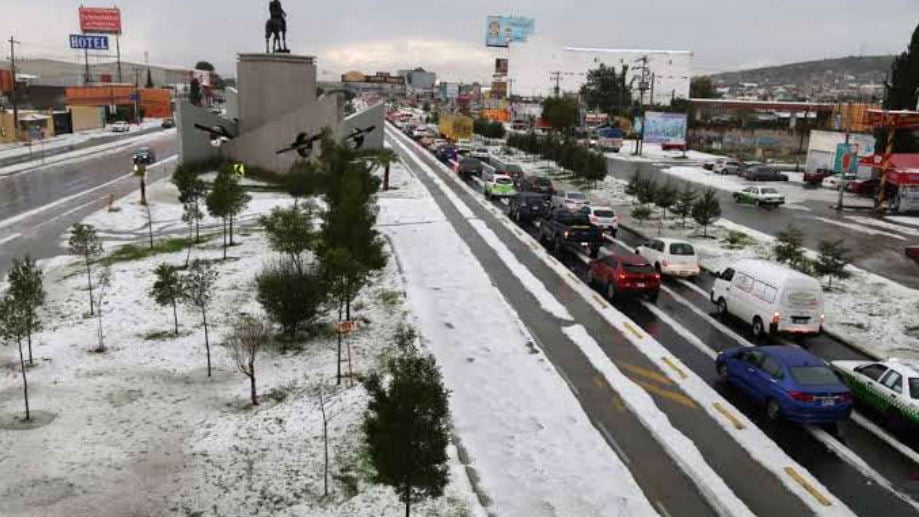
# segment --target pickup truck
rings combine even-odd
[[[539,240],[555,251],[560,251],[564,249],[580,253],[586,250],[591,258],[596,258],[604,241],[602,230],[591,225],[587,211],[573,211],[566,208],[556,208],[547,212],[540,221],[539,228]]]

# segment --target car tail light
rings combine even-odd
[[[777,324],[780,323],[781,319],[781,313],[779,312],[775,312],[772,319],[772,322]]]
[[[563,238],[567,239],[569,235],[569,231],[567,230],[563,232]]]
[[[621,280],[626,280],[627,276],[624,272],[620,272],[618,275],[618,278]]]
[[[659,281],[661,277],[660,273],[655,272],[653,275],[654,279]]]
[[[848,403],[853,401],[853,396],[851,392],[847,392],[840,394],[838,397],[841,402],[845,402]]]
[[[665,259],[663,259],[661,264],[662,266],[667,267],[669,266],[669,261]]]
[[[811,394],[798,391],[790,391],[789,394],[791,398],[797,401],[802,402],[813,402],[816,398]]]

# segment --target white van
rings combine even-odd
[[[821,285],[816,279],[784,266],[760,260],[741,260],[718,274],[711,291],[711,301],[718,306],[719,313],[723,316],[730,314],[751,324],[755,337],[764,337],[768,334],[783,332],[802,334],[815,334],[820,332],[824,317]]]

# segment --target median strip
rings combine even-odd
[[[719,402],[715,402],[713,405],[716,410],[724,416],[727,420],[731,422],[735,429],[740,430],[745,429],[745,425],[741,422],[729,411]]]
[[[644,337],[630,322],[626,321],[622,321],[622,325],[631,333],[638,339],[643,339]]]
[[[664,356],[662,359],[663,362],[672,369],[679,375],[682,380],[688,378],[687,374],[680,368],[675,364],[675,362],[668,357]]]
[[[802,477],[794,468],[789,466],[784,469],[787,474],[796,482],[800,485],[818,501],[822,506],[831,506],[832,502],[812,485],[812,484]]]

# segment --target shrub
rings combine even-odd
[[[314,268],[305,268],[301,274],[291,260],[283,260],[267,266],[256,278],[257,290],[257,299],[271,320],[280,325],[288,336],[296,334],[298,328],[313,321],[327,297],[327,286]]]

